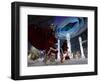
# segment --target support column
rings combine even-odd
[[[71,53],[71,46],[70,39],[70,35],[71,34],[67,33],[66,37],[68,48],[68,52]]]
[[[70,39],[70,35],[71,34],[67,33],[66,37],[68,49],[68,54],[70,58],[73,58],[73,55],[71,49],[71,44]]]
[[[82,44],[82,39],[83,38],[79,37],[79,41],[81,53],[81,58],[85,58],[85,57]]]
[[[60,60],[60,39],[58,39],[58,47],[57,50],[58,48],[57,60]]]

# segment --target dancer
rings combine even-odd
[[[62,63],[66,60],[70,59],[69,55],[68,54],[68,50],[67,41],[66,39],[63,43],[62,47],[62,51],[61,62]]]

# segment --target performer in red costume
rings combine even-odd
[[[49,60],[51,59],[49,58],[54,58],[55,59],[58,51],[57,50],[55,47],[55,44],[57,41],[55,37],[55,33],[53,29],[54,28],[50,26],[49,30],[48,39],[46,51],[46,58],[45,63]]]

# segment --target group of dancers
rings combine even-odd
[[[55,32],[52,27],[51,30],[49,34],[48,44],[48,48],[44,51],[46,51],[45,54],[44,62],[46,63],[51,60],[51,61],[55,61],[57,58],[58,49],[55,47],[55,43],[57,43],[57,39],[55,37]],[[69,60],[70,58],[68,54],[68,50],[67,41],[66,39],[63,43],[63,44],[60,49],[60,62],[63,63],[64,63],[65,60]]]

